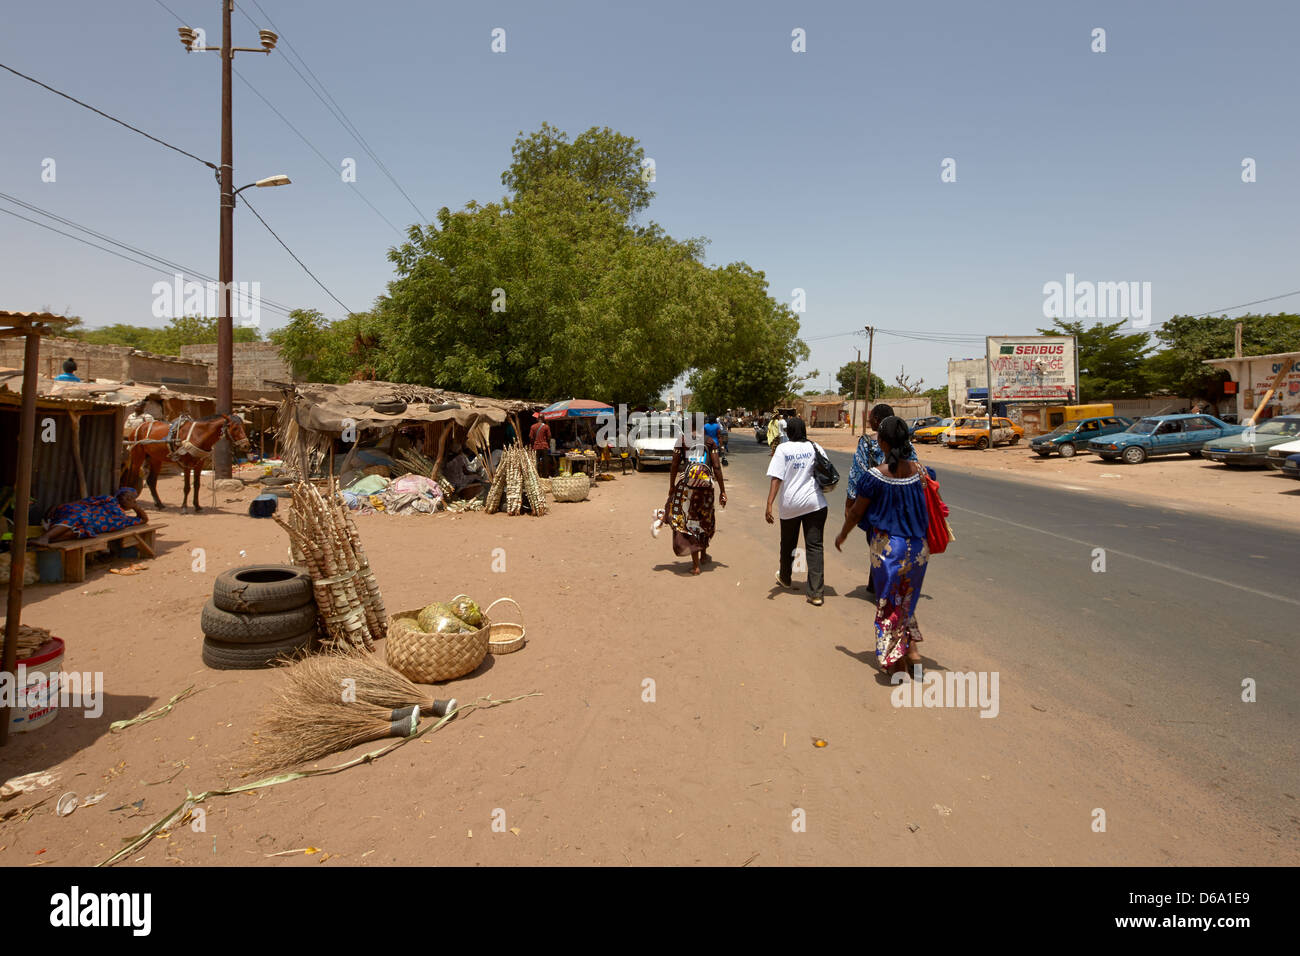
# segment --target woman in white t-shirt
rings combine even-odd
[[[780,565],[775,579],[781,588],[793,588],[791,576],[794,553],[802,528],[808,572],[807,583],[808,602],[816,606],[823,605],[824,567],[823,533],[827,515],[827,503],[813,473],[817,445],[807,440],[805,424],[801,418],[791,417],[787,422],[787,441],[778,444],[774,449],[767,473],[771,481],[765,517],[769,524],[774,523],[773,505],[780,494],[780,524],[781,528]]]

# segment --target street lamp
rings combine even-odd
[[[278,36],[270,30],[259,30],[260,48],[237,48],[232,46],[231,27],[234,0],[222,0],[222,44],[220,48],[197,46],[198,32],[185,25],[178,29],[179,38],[187,52],[217,52],[221,54],[222,99],[220,189],[220,248],[219,279],[221,290],[218,323],[216,409],[217,414],[229,414],[232,409],[233,375],[233,333],[231,311],[231,288],[233,284],[233,213],[236,191],[233,186],[232,62],[235,52],[270,53],[278,41]],[[217,477],[231,477],[232,452],[228,441],[222,437],[214,450],[214,469]],[[279,175],[249,185],[272,186],[289,184],[288,176]]]
[[[241,187],[235,190],[233,194],[237,196],[239,193],[248,188],[255,187],[263,188],[287,185],[291,184],[290,178],[284,174],[277,174],[277,175],[265,178]]]

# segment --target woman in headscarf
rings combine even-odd
[[[845,501],[845,510],[846,516],[853,507],[855,499],[855,488],[860,477],[867,471],[881,464],[885,457],[877,437],[863,434],[859,439],[850,468]],[[895,414],[892,407],[885,403],[879,403],[870,409],[867,422],[872,431],[878,432],[881,422]],[[915,462],[916,454],[909,441],[910,452],[907,457]],[[873,584],[869,580],[868,589],[873,591]]]
[[[878,600],[875,619],[876,652],[879,665],[889,676],[912,665],[916,678],[920,676],[921,655],[916,645],[923,639],[914,615],[930,555],[927,544],[928,516],[921,467],[914,458],[907,423],[893,415],[878,423],[878,440],[885,461],[860,473],[849,491],[853,502],[846,514],[843,526],[834,543],[839,551],[855,524],[868,534],[873,588]]]
[[[692,561],[692,575],[701,574],[701,563],[712,560],[706,550],[715,531],[714,488],[716,483],[719,503],[725,509],[727,499],[717,443],[707,435],[698,433],[692,437],[684,431],[675,447],[671,465],[669,497],[664,508],[665,522],[672,527],[674,552],[679,556],[690,554]]]
[[[86,538],[123,529],[133,525],[147,523],[147,514],[138,503],[136,489],[122,486],[111,496],[95,496],[55,506],[48,514],[45,523],[47,531],[34,541],[39,544],[75,538]]]

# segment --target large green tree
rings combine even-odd
[[[1097,322],[1087,329],[1081,321],[1065,321],[1057,317],[1049,329],[1037,329],[1043,335],[1073,335],[1077,339],[1080,394],[1079,402],[1084,403],[1098,399],[1139,397],[1150,393],[1150,383],[1146,360],[1153,347],[1146,332],[1122,333],[1126,321],[1111,323]]]
[[[1147,371],[1156,390],[1188,398],[1210,397],[1212,386],[1226,377],[1223,370],[1203,364],[1205,359],[1229,357],[1234,354],[1235,325],[1239,322],[1243,325],[1243,355],[1268,354],[1300,350],[1300,315],[1292,314],[1242,316],[1238,318],[1175,316],[1164,323],[1154,332],[1162,348],[1147,362]]]
[[[741,403],[722,391],[728,381],[757,384],[772,367],[784,373],[797,349],[798,320],[769,296],[763,275],[741,263],[713,269],[703,264],[704,241],[673,239],[652,221],[640,226],[633,221],[653,197],[641,169],[642,151],[634,140],[608,130],[591,129],[572,141],[549,125],[516,141],[512,162],[502,181],[515,192],[497,203],[470,203],[457,213],[443,207],[432,225],[411,227],[408,241],[389,253],[398,274],[376,306],[383,346],[378,362],[382,377],[439,385],[485,395],[525,396],[545,400],[576,396],[632,403],[650,401],[689,368],[704,373],[727,366],[714,380],[721,408]]]
[[[868,394],[874,397],[878,397],[884,394],[886,386],[882,378],[873,372],[871,374],[871,389],[868,393],[867,368],[867,361],[854,360],[848,363],[840,368],[836,375],[840,395],[852,398],[856,380],[859,400],[865,400]]]

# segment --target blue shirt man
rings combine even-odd
[[[55,377],[55,381],[76,382],[82,381],[74,374],[77,368],[77,364],[73,359],[69,358],[62,363],[62,374]]]

